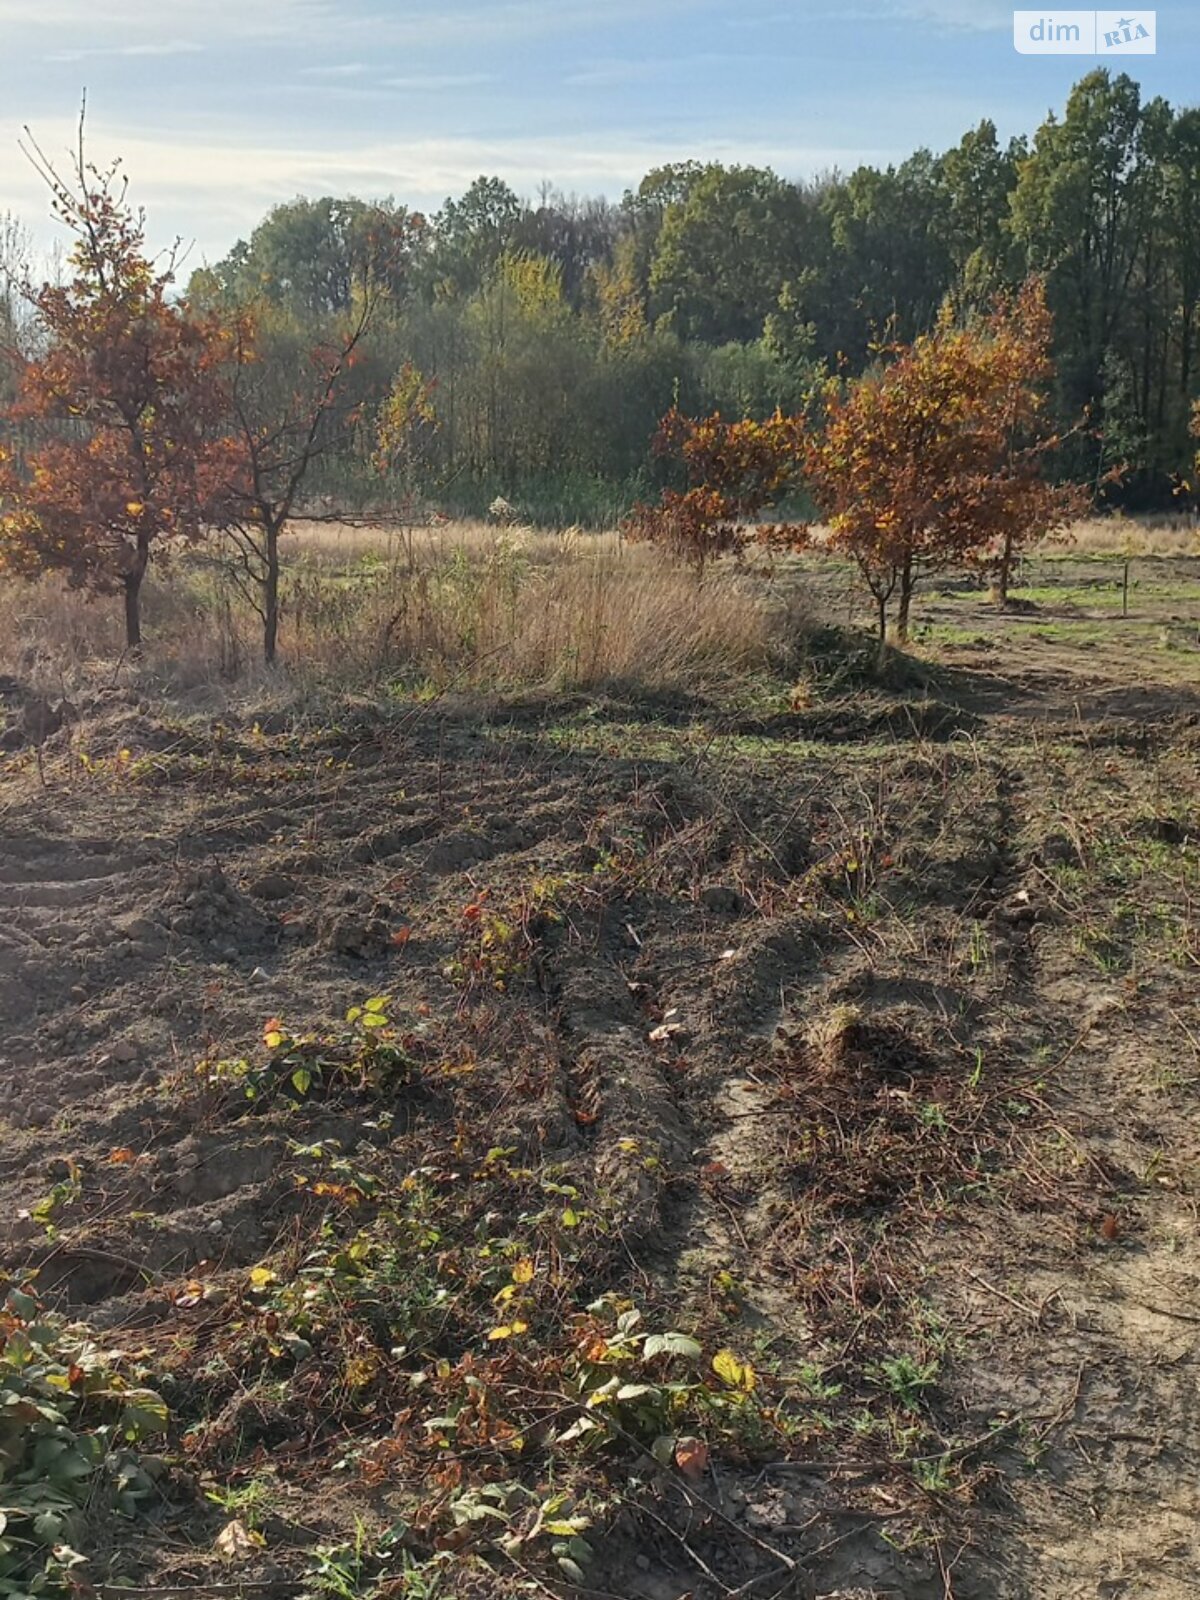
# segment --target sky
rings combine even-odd
[[[55,239],[44,188],[18,147],[25,125],[51,158],[69,147],[85,89],[89,155],[100,164],[120,156],[155,246],[183,239],[192,265],[220,258],[272,205],[300,194],[386,196],[430,212],[482,173],[496,174],[529,197],[542,185],[615,199],[655,164],[691,157],[768,165],[790,178],[902,159],[919,146],[943,149],[988,115],[1004,135],[1032,131],[1096,62],[1088,58],[1021,56],[1012,47],[1012,9],[993,0],[446,0],[0,0],[0,204],[33,228],[40,246]],[[1158,53],[1119,62],[1151,93],[1181,105],[1200,102],[1200,0],[1158,6]]]

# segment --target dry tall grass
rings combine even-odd
[[[1074,524],[1066,535],[1056,535],[1035,545],[1032,553],[1047,558],[1071,554],[1087,556],[1172,557],[1200,555],[1200,524],[1194,516],[1184,513],[1141,514],[1136,516],[1115,513],[1086,518]],[[812,529],[815,545],[821,546],[826,530],[819,523]]]
[[[233,587],[215,551],[192,551],[148,579],[145,594],[146,655],[141,663],[123,662],[120,604],[64,590],[60,579],[0,584],[0,668],[55,694],[113,676],[178,693],[344,688],[365,690],[396,681],[434,688],[590,688],[634,682],[650,690],[715,686],[780,665],[792,654],[801,623],[795,608],[732,570],[713,572],[699,586],[691,574],[644,547],[622,546],[615,535],[546,534],[453,524],[407,537],[382,530],[300,526],[287,538],[280,672],[268,675],[259,663],[258,620]]]
[[[701,585],[689,571],[644,545],[625,546],[615,534],[553,533],[464,522],[410,531],[297,523],[286,539],[280,670],[269,674],[261,665],[259,621],[233,585],[218,549],[197,549],[154,571],[145,589],[146,655],[138,664],[123,659],[121,608],[115,599],[90,600],[52,576],[35,585],[0,581],[0,669],[51,695],[110,680],[219,703],[241,694],[289,699],[314,690],[375,690],[386,684],[488,690],[524,688],[595,689],[629,683],[651,691],[722,688],[773,669],[792,670],[805,622],[795,596],[807,587],[799,570],[773,587],[726,564],[710,569]],[[1189,520],[1109,517],[1079,524],[1069,539],[1046,547],[1046,556],[1171,556],[1200,554],[1200,534]]]
[[[1087,518],[1072,528],[1068,539],[1050,541],[1038,549],[1038,554],[1052,556],[1060,554],[1143,557],[1175,557],[1200,555],[1200,528],[1193,516],[1164,514],[1133,517],[1116,514],[1109,516]]]

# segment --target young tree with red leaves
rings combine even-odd
[[[691,418],[674,408],[662,419],[653,443],[655,454],[676,457],[682,464],[688,487],[682,491],[666,489],[658,506],[637,505],[623,524],[622,533],[633,542],[654,542],[688,560],[702,576],[707,561],[726,552],[740,553],[759,533],[748,521],[779,499],[793,483],[798,473],[803,421],[777,413],[765,421],[725,421],[719,413],[705,418]]]
[[[825,389],[823,425],[806,430],[803,443],[804,477],[829,527],[829,546],[853,557],[876,603],[881,642],[887,635],[889,602],[896,596],[896,636],[903,642],[908,636],[912,596],[921,574],[954,565],[974,565],[992,572],[1003,599],[1015,556],[1032,541],[1064,527],[1085,510],[1089,498],[1079,487],[1051,482],[1047,471],[1062,440],[1046,421],[1052,326],[1041,282],[1032,279],[1015,297],[1001,299],[988,317],[959,327],[946,312],[932,332],[891,350],[888,364],[844,390],[834,381]]]
[[[15,397],[6,412],[34,442],[0,450],[0,567],[30,578],[51,570],[63,571],[70,585],[123,596],[127,649],[141,647],[141,590],[152,556],[202,536],[205,526],[210,453],[224,407],[223,367],[229,345],[220,324],[171,298],[173,260],[158,268],[147,256],[141,215],[132,211],[115,167],[101,171],[84,160],[82,121],[72,181],[65,182],[34,145],[30,156],[50,187],[55,214],[75,235],[67,283],[27,289],[38,334],[36,354],[7,353],[15,375]]]
[[[948,309],[933,330],[908,345],[890,347],[883,368],[847,386],[832,378],[816,398],[817,418],[775,416],[763,423],[689,418],[674,410],[665,417],[654,442],[657,453],[677,456],[688,479],[685,491],[666,490],[658,507],[638,506],[624,527],[628,537],[662,542],[703,569],[706,559],[756,541],[784,548],[804,548],[812,537],[808,527],[752,525],[751,521],[802,478],[829,526],[827,546],[854,559],[876,604],[881,643],[887,636],[889,604],[896,597],[896,637],[908,637],[913,592],[921,574],[958,564],[991,572],[1002,605],[1015,559],[1030,542],[1065,527],[1088,507],[1087,491],[1049,478],[1052,458],[1063,442],[1047,420],[1052,324],[1041,281],[1031,280],[1014,296],[1001,298],[990,315],[959,326]]]

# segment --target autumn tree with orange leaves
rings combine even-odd
[[[141,217],[130,208],[116,167],[102,171],[84,161],[82,134],[71,181],[64,181],[34,146],[31,157],[50,187],[54,212],[74,236],[67,282],[26,288],[37,328],[36,355],[6,352],[14,374],[15,398],[7,408],[12,442],[0,449],[0,568],[31,579],[48,570],[64,572],[70,585],[123,597],[127,649],[141,648],[141,590],[153,556],[202,536],[206,525],[212,445],[226,405],[222,369],[228,354],[228,339],[216,318],[195,315],[171,294],[173,262],[158,267],[147,256]]]
[[[834,380],[825,388],[823,421],[803,434],[803,477],[828,525],[828,546],[854,559],[875,601],[881,641],[887,635],[889,603],[896,599],[895,636],[908,639],[912,596],[921,575],[951,566],[971,565],[992,573],[1002,603],[1016,555],[1033,541],[1064,527],[1087,508],[1085,491],[1050,481],[1049,468],[1062,440],[1046,419],[1052,325],[1041,281],[1030,280],[1017,295],[1000,299],[990,315],[960,327],[946,311],[933,330],[909,345],[890,348],[888,364],[845,389]]]
[[[803,419],[776,414],[765,421],[727,421],[718,413],[705,418],[689,418],[675,407],[663,419],[652,443],[656,455],[674,458],[681,464],[687,488],[664,490],[658,506],[638,505],[622,525],[623,535],[633,542],[653,542],[690,562],[701,576],[708,560],[729,552],[740,553],[759,533],[750,520],[777,501],[795,481],[799,471],[803,433]]]
[[[764,422],[686,417],[674,409],[664,418],[654,442],[655,451],[678,461],[688,487],[665,490],[657,506],[638,506],[624,527],[627,537],[655,541],[703,569],[706,560],[756,542],[794,551],[818,543],[854,560],[875,603],[881,641],[887,637],[890,604],[896,601],[895,634],[902,642],[908,635],[913,594],[921,575],[952,566],[970,566],[991,575],[999,602],[1005,604],[1013,563],[1029,543],[1063,528],[1086,510],[1090,496],[1077,486],[1052,481],[1053,457],[1064,441],[1048,420],[1052,325],[1041,281],[1031,280],[1015,295],[999,299],[991,313],[960,326],[947,308],[932,331],[907,344],[884,348],[880,369],[848,385],[832,378],[817,392],[808,416],[776,415]],[[755,521],[801,483],[811,495],[827,529]]]

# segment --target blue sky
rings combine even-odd
[[[525,195],[542,183],[615,198],[654,164],[688,156],[769,164],[788,177],[902,158],[920,144],[942,149],[987,114],[1005,134],[1033,129],[1093,62],[1080,57],[1020,57],[1012,47],[1012,8],[988,0],[439,0],[0,0],[0,201],[51,239],[44,194],[16,147],[26,123],[51,155],[66,149],[82,89],[89,91],[89,149],[96,160],[121,155],[156,244],[177,234],[193,244],[192,261],[216,258],[273,203],[301,193],[387,194],[427,210],[483,172],[500,174]],[[1151,92],[1183,105],[1200,99],[1200,3],[1158,6],[1158,55],[1121,62]]]

